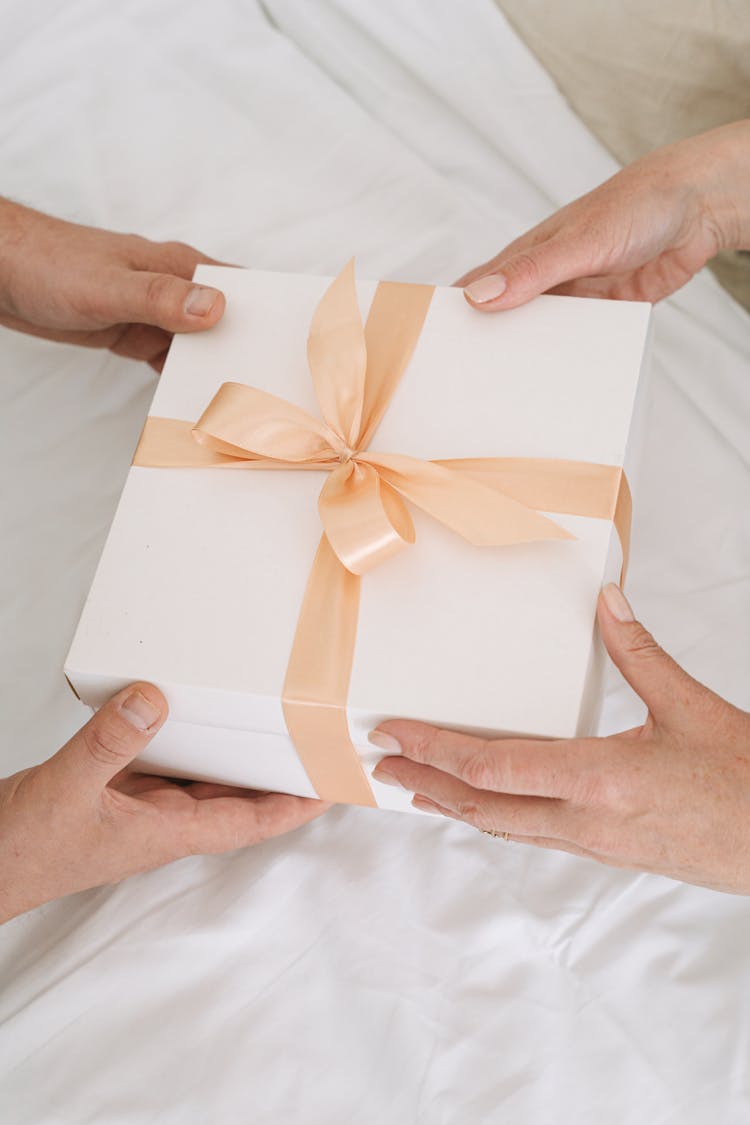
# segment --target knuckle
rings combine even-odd
[[[193,247],[181,241],[172,240],[160,243],[160,249],[168,261],[173,264],[177,271],[186,276],[191,276],[196,265],[204,259],[203,255]]]
[[[512,260],[506,267],[506,271],[512,271],[515,276],[523,282],[529,285],[534,286],[540,281],[541,273],[537,259],[529,252],[522,252],[516,256]]]
[[[105,715],[99,715],[96,720],[84,729],[83,734],[85,746],[90,756],[97,764],[109,767],[119,764],[122,758],[127,755],[130,745],[130,738],[119,722]]]
[[[162,243],[164,249],[175,254],[181,254],[195,256],[195,252],[191,246],[179,240],[168,240]]]
[[[427,764],[431,763],[436,739],[438,732],[436,728],[430,727],[426,727],[419,730],[410,738],[409,743],[408,757],[413,761],[423,764]]]
[[[146,264],[149,260],[149,251],[153,249],[154,244],[152,240],[134,232],[125,233],[113,232],[111,236],[114,240],[112,246],[118,253],[119,259],[124,267],[132,269],[146,268]]]
[[[631,654],[647,659],[659,658],[663,655],[663,651],[652,635],[642,626],[638,624],[628,640],[628,648]]]
[[[475,789],[488,790],[497,789],[497,781],[498,767],[497,758],[488,747],[484,746],[480,750],[472,751],[467,757],[463,766],[462,775],[463,780]]]
[[[603,769],[588,777],[583,791],[576,794],[581,807],[608,809],[622,809],[630,794],[631,789],[621,769],[613,768],[610,764],[609,768]]]
[[[157,314],[162,314],[170,310],[176,298],[176,292],[175,279],[172,275],[161,273],[155,275],[149,280],[146,294],[147,306]]]
[[[581,774],[570,788],[568,796],[571,807],[580,809],[589,808],[597,808],[607,804],[608,786],[608,778],[599,771],[588,771],[584,774]]]
[[[570,807],[583,819],[595,814],[606,818],[621,817],[637,814],[649,797],[649,772],[642,761],[643,751],[639,749],[634,750],[624,744],[616,747],[617,758],[609,758],[595,769],[587,770],[580,778],[571,795]]]
[[[263,838],[261,830],[255,831],[256,821],[251,825],[247,825],[238,805],[233,808],[225,808],[220,818],[213,814],[210,804],[197,800],[193,805],[184,822],[180,845],[181,852],[186,855],[214,855],[236,850],[246,844]]]
[[[486,815],[480,803],[471,798],[465,798],[458,801],[456,805],[456,811],[461,819],[474,826],[480,828],[489,826],[486,822]]]

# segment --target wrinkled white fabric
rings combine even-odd
[[[750,905],[748,901],[490,839],[457,824],[341,808],[290,837],[226,857],[192,858],[156,872],[42,907],[0,930],[0,1100],[3,1120],[14,1124],[351,1123],[625,1125],[740,1125],[749,1115]],[[0,192],[65,217],[160,238],[184,238],[219,258],[271,269],[333,273],[354,253],[360,275],[447,283],[554,208],[612,173],[611,160],[578,122],[490,0],[431,3],[427,0],[271,0],[187,5],[176,0],[15,4],[3,0],[0,51]],[[7,772],[45,758],[87,717],[61,678],[63,660],[155,382],[146,366],[2,332],[0,336],[1,517],[0,624],[2,768]],[[640,616],[688,670],[743,707],[750,707],[749,318],[705,275],[656,312],[653,406],[636,506],[630,594]],[[613,673],[602,728],[613,730],[639,721],[640,704]]]

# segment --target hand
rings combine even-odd
[[[173,333],[200,331],[211,327],[224,315],[224,295],[216,289],[190,283],[196,265],[213,261],[182,242],[155,243],[137,236],[109,232],[58,220],[0,198],[0,325],[52,340],[92,347],[104,347],[119,355],[148,362],[155,370],[161,371]]]
[[[722,249],[750,249],[750,120],[723,127],[652,152],[591,192],[569,204],[507,246],[496,257],[466,274],[457,284],[465,286],[466,297],[473,306],[486,312],[513,308],[544,292],[656,302],[677,290]]]
[[[733,893],[750,894],[750,714],[735,708],[689,676],[658,645],[638,621],[618,587],[607,586],[600,599],[598,612],[601,634],[612,659],[649,708],[645,725],[610,737],[551,741],[515,739],[484,740],[414,722],[388,721],[369,736],[376,746],[404,757],[386,757],[373,772],[376,779],[414,791],[413,805],[417,808],[462,821],[483,831],[508,832],[510,839],[586,856],[605,864],[663,874],[682,881]]]
[[[117,694],[49,761],[0,781],[0,922],[51,899],[96,886],[112,883],[191,854],[217,853],[237,849],[285,833],[315,818],[330,807],[319,801],[279,794],[257,794],[227,786],[197,782],[182,784],[127,770],[138,753],[143,750],[168,716],[166,702],[156,687],[138,682]]]

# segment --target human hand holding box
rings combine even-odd
[[[98,707],[110,693],[135,678],[153,680],[168,696],[171,718],[149,748],[143,769],[315,795],[286,731],[281,696],[302,599],[320,534],[318,495],[326,475],[319,471],[219,471],[207,468],[132,467],[67,664],[66,673],[84,701]],[[366,732],[387,716],[403,715],[445,726],[560,737],[591,730],[595,717],[598,684],[594,616],[598,588],[619,572],[619,545],[610,520],[554,513],[553,520],[577,539],[475,547],[412,507],[417,542],[364,575],[346,712],[351,739],[368,773],[380,755],[367,743]],[[496,319],[477,317],[455,289],[434,291],[411,359],[368,449],[434,460],[489,457],[550,458],[628,468],[628,436],[647,336],[649,309],[646,305],[546,297]],[[328,283],[322,279],[201,267],[195,279],[223,288],[229,304],[223,322],[208,335],[175,338],[150,414],[195,423],[222,384],[231,381],[261,388],[321,417],[305,355],[307,328]],[[407,796],[372,782],[378,805],[409,808]],[[364,313],[376,286],[361,283],[357,290]]]

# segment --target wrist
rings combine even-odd
[[[705,220],[716,234],[719,250],[750,250],[750,120],[744,120],[720,127],[695,138],[696,145],[691,162],[699,193],[701,209]]]
[[[51,861],[47,851],[47,843],[42,824],[48,825],[49,821],[44,815],[30,819],[25,810],[27,803],[25,797],[30,785],[33,790],[38,767],[32,767],[0,780],[0,925],[50,900],[55,894],[49,875]]]
[[[28,234],[35,212],[4,197],[0,197],[0,312],[13,312],[12,289],[12,279],[24,250]]]
[[[55,895],[42,893],[41,887],[35,887],[37,872],[28,869],[22,849],[12,847],[0,853],[0,863],[3,873],[3,883],[0,887],[0,925],[31,910],[52,898]]]

